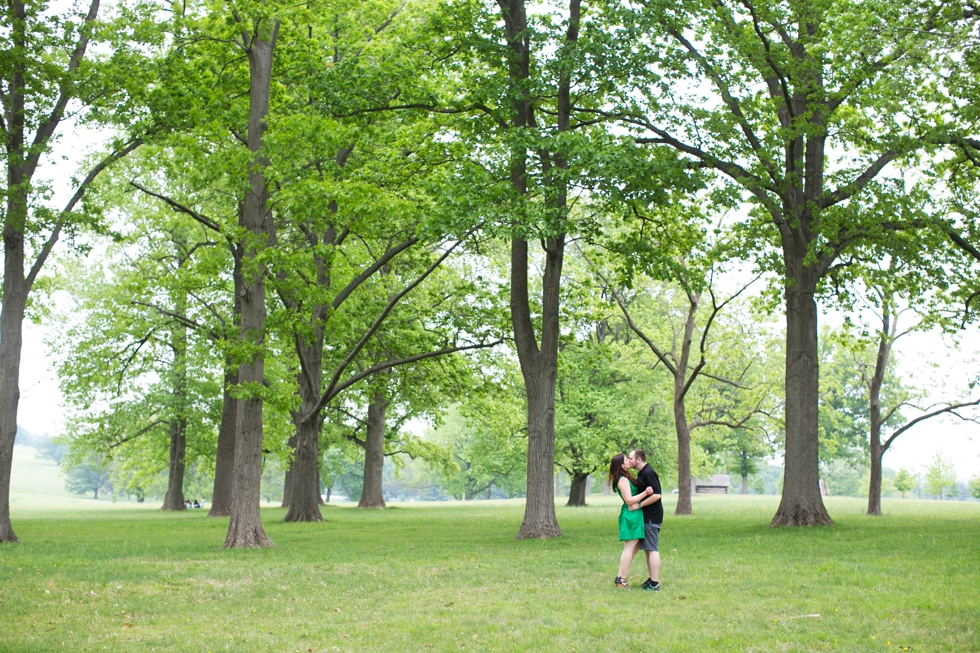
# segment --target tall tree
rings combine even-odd
[[[562,535],[555,513],[552,477],[554,472],[554,434],[555,392],[558,360],[560,289],[567,228],[565,224],[568,198],[568,183],[564,175],[569,166],[565,155],[548,153],[541,158],[542,174],[558,182],[547,194],[546,204],[552,212],[551,227],[543,230],[544,267],[541,290],[541,336],[539,341],[532,320],[532,310],[528,279],[529,250],[527,238],[516,234],[511,241],[511,295],[510,304],[515,344],[526,388],[528,419],[527,496],[525,514],[517,538],[545,538]],[[531,90],[532,61],[531,36],[533,32],[528,23],[525,0],[498,0],[507,46],[508,79],[511,104],[508,128],[518,133],[535,127],[535,102]],[[557,97],[555,132],[561,134],[571,129],[572,111],[571,99],[572,69],[569,60],[560,72],[556,90]],[[510,181],[517,201],[523,201],[528,192],[528,144],[517,139],[510,154]],[[569,0],[566,36],[559,49],[566,58],[580,36],[581,0]]]
[[[239,32],[236,42],[246,55],[249,66],[249,103],[246,141],[253,158],[247,173],[249,190],[245,194],[239,225],[245,235],[241,266],[242,286],[241,345],[247,351],[239,368],[238,383],[249,391],[249,396],[242,398],[238,407],[231,514],[224,548],[265,547],[274,545],[262,528],[259,509],[262,465],[263,399],[260,389],[265,379],[263,345],[265,338],[266,299],[265,295],[266,267],[261,254],[272,228],[269,181],[265,175],[270,160],[262,145],[269,115],[274,57],[282,20],[268,15],[267,7],[253,7],[255,14],[244,18],[233,12],[234,20]]]
[[[930,77],[941,8],[896,1],[815,3],[803,0],[764,5],[748,1],[733,3],[706,0],[674,5],[646,2],[637,10],[627,9],[624,22],[637,44],[643,71],[623,88],[617,113],[636,130],[638,142],[673,148],[695,164],[715,171],[730,182],[736,196],[747,194],[754,207],[745,226],[746,241],[760,264],[781,274],[786,321],[785,416],[785,471],[781,502],[771,526],[831,524],[818,489],[818,407],[817,292],[841,256],[863,242],[888,240],[890,218],[879,198],[882,174],[891,163],[949,138],[942,117],[949,100],[931,92]],[[674,79],[683,81],[667,88],[670,104],[664,102],[660,91]]]
[[[616,39],[606,30],[599,13],[586,11],[581,0],[539,7],[521,0],[498,0],[495,7],[477,0],[446,4],[432,14],[429,46],[434,53],[432,71],[448,70],[440,89],[421,97],[405,98],[396,93],[374,110],[423,110],[460,117],[446,128],[456,138],[458,166],[455,182],[445,188],[446,223],[455,229],[478,220],[486,231],[510,240],[510,309],[515,345],[526,386],[528,431],[527,504],[518,537],[546,538],[562,534],[554,511],[554,404],[560,325],[560,297],[566,240],[571,233],[589,233],[586,216],[572,212],[581,188],[594,186],[598,168],[615,159],[599,119],[581,109],[601,107],[607,84],[592,72],[592,62],[603,57]],[[529,268],[540,271],[540,279],[531,280]]]
[[[155,11],[129,12],[125,5],[118,5],[115,21],[100,22],[100,0],[93,0],[86,8],[55,12],[44,1],[14,0],[4,7],[2,36],[4,56],[0,60],[0,100],[3,106],[2,122],[5,208],[2,219],[4,258],[2,306],[0,310],[0,543],[17,541],[9,517],[9,486],[19,398],[19,381],[23,321],[29,295],[54,246],[64,232],[72,233],[81,224],[79,205],[88,188],[104,169],[139,147],[145,124],[127,124],[141,101],[153,68],[145,53],[155,53],[161,36],[146,28],[153,23]],[[38,177],[39,165],[50,155],[58,134],[64,132],[64,120],[70,115],[79,121],[89,120],[123,125],[124,137],[113,144],[108,155],[83,169],[82,177],[72,181],[70,199],[59,209],[50,204],[49,185]],[[92,56],[90,49],[93,39],[112,53]]]

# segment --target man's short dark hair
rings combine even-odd
[[[636,449],[632,452],[634,456],[641,461],[646,462],[646,457],[645,452],[641,449]]]

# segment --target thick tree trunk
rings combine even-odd
[[[562,535],[555,513],[553,477],[554,471],[554,421],[559,325],[560,286],[565,240],[564,233],[545,240],[545,267],[542,284],[541,340],[539,349],[531,312],[528,289],[528,242],[521,237],[513,237],[511,243],[511,275],[510,306],[515,342],[527,396],[528,426],[527,491],[524,519],[517,538],[547,538]],[[533,104],[528,85],[531,69],[530,41],[524,0],[499,0],[505,36],[509,48],[508,75],[510,81],[513,115],[511,126],[518,132],[533,126]],[[567,209],[567,186],[560,172],[567,169],[567,164],[561,156],[550,158],[559,173],[546,193],[546,204],[557,217]],[[519,144],[513,147],[510,156],[510,185],[522,199],[527,193],[527,148]],[[570,70],[560,73],[557,94],[557,128],[559,132],[568,131],[570,124]],[[570,0],[567,42],[575,42],[579,27],[579,0]],[[548,158],[543,158],[542,166],[550,165]]]
[[[562,535],[556,516],[553,479],[555,431],[554,426],[558,347],[560,278],[563,260],[564,236],[546,241],[546,259],[542,286],[543,310],[541,348],[538,349],[530,314],[527,280],[527,241],[512,239],[511,283],[511,313],[519,359],[526,390],[528,419],[527,494],[524,518],[517,538],[548,538]]]
[[[224,546],[228,548],[249,547],[263,547],[272,545],[261,526],[260,503],[261,479],[262,472],[263,402],[259,395],[239,400],[238,412],[236,420],[238,427],[235,443],[233,495],[229,527]],[[265,316],[264,281],[259,274],[253,277],[243,302],[242,337],[244,341],[261,347]],[[257,386],[264,380],[264,363],[261,353],[257,353],[251,362],[241,364],[239,371],[239,383]]]
[[[237,384],[238,372],[233,368],[230,360],[226,358],[226,372],[224,378],[224,386],[221,422],[218,433],[212,503],[208,517],[228,516],[231,512],[232,493],[234,474],[234,458],[237,423],[238,402],[232,396],[230,390],[232,386]]]
[[[881,516],[882,457],[885,449],[879,444],[872,442],[870,460],[871,464],[870,469],[870,479],[867,515],[874,516]]]
[[[798,274],[792,274],[785,290],[787,327],[786,341],[785,412],[786,423],[784,476],[781,502],[770,526],[793,526],[828,525],[832,522],[824,506],[819,487],[818,431],[818,371],[817,310],[813,295],[817,281],[810,269],[803,266],[803,253],[795,261]],[[793,271],[792,261],[787,260],[787,269]]]
[[[582,507],[586,506],[586,489],[588,477],[588,473],[575,472],[572,477],[571,485],[569,493],[569,497],[566,506],[573,507]]]
[[[0,543],[19,541],[12,528],[9,510],[10,486],[14,441],[16,436],[19,401],[19,373],[22,351],[22,328],[29,289],[24,270],[25,252],[24,231],[26,227],[28,212],[27,186],[31,176],[25,177],[23,168],[25,141],[25,101],[24,97],[25,79],[20,66],[14,64],[5,102],[10,104],[6,113],[9,124],[5,128],[8,141],[6,145],[7,185],[6,210],[2,220],[3,228],[4,260],[3,293],[0,297]],[[11,41],[16,51],[24,51],[27,41],[25,29],[26,17],[24,3],[15,0],[8,5],[9,16],[13,19]]]
[[[320,499],[318,484],[318,454],[319,420],[314,415],[311,419],[300,421],[297,428],[295,456],[291,468],[291,498],[288,512],[284,518],[285,522],[318,522],[323,520],[319,509]]]
[[[264,173],[268,161],[261,151],[265,121],[268,115],[273,58],[279,23],[269,26],[261,25],[249,38],[250,97],[248,127],[248,146],[255,158],[248,172],[249,189],[246,194],[242,214],[242,227],[247,230],[249,241],[243,255],[243,286],[241,336],[242,344],[249,349],[248,358],[239,368],[239,383],[254,388],[264,383],[264,360],[262,351],[266,313],[265,296],[265,268],[258,260],[259,251],[271,229],[268,188]],[[261,396],[253,396],[239,401],[232,508],[225,544],[226,548],[273,546],[261,525],[260,504],[263,425],[262,421],[263,403]]]
[[[317,326],[312,344],[297,340],[297,354],[302,362],[302,370],[298,375],[298,384],[301,403],[297,418],[297,432],[293,439],[295,444],[294,457],[287,476],[289,491],[289,503],[283,502],[290,508],[283,520],[289,522],[319,522],[323,519],[319,509],[321,502],[319,483],[319,438],[322,422],[319,412],[314,411],[320,396],[322,380],[322,359],[323,327]]]
[[[22,328],[25,306],[26,294],[23,290],[23,269],[16,265],[16,258],[23,260],[22,240],[19,235],[4,233],[6,269],[5,270],[2,307],[0,307],[0,543],[19,541],[12,528],[9,509],[10,486],[13,450],[17,427],[17,417],[19,401],[19,372],[22,343]],[[14,251],[20,246],[20,252]]]
[[[214,483],[211,508],[208,517],[230,516],[231,512],[234,472],[234,456],[237,425],[238,401],[231,395],[231,388],[238,384],[238,366],[231,354],[226,353],[222,415],[217,444]],[[231,249],[234,260],[233,279],[232,326],[240,332],[243,288],[242,264],[242,252],[240,247],[236,245]]]
[[[22,333],[28,290],[24,272],[24,244],[23,229],[27,211],[23,177],[18,166],[11,165],[8,161],[8,194],[3,234],[4,248],[4,269],[2,303],[0,307],[0,543],[19,541],[12,528],[9,509],[10,487],[13,449],[17,428],[17,418],[20,394],[19,387],[19,373],[22,351]]]
[[[387,398],[380,394],[376,394],[369,405],[365,442],[365,458],[362,493],[358,506],[360,508],[386,508],[383,496],[383,485],[384,447],[386,411],[388,404]]]
[[[168,480],[168,488],[161,510],[165,511],[186,509],[183,487],[185,468],[186,440],[186,419],[180,418],[171,419],[170,430],[170,456]]]
[[[677,381],[675,379],[674,417],[678,451],[677,457],[678,473],[678,498],[675,510],[675,515],[689,515],[693,514],[691,493],[692,489],[690,457],[690,444],[691,438],[690,431],[687,421],[684,400],[683,396],[678,396]],[[683,378],[679,384],[683,387]]]
[[[742,473],[741,478],[741,494],[745,495],[748,494],[748,488],[747,475]]]

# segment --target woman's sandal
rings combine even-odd
[[[616,577],[614,583],[617,588],[628,589],[629,587],[628,583],[626,579],[621,577]]]

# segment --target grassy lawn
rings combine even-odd
[[[32,510],[105,510],[117,507],[126,507],[131,508],[147,504],[139,504],[133,499],[122,499],[112,502],[110,493],[104,493],[95,501],[92,491],[83,496],[69,493],[65,488],[65,478],[56,462],[38,457],[33,447],[15,445],[13,452],[10,505],[13,512]]]
[[[885,501],[883,518],[864,517],[862,500],[830,498],[827,504],[837,524],[829,528],[773,530],[766,526],[776,507],[776,497],[697,497],[694,518],[668,517],[661,536],[663,592],[650,594],[637,589],[645,576],[641,557],[635,559],[628,592],[612,587],[621,546],[616,539],[617,499],[592,497],[590,508],[557,509],[565,537],[550,541],[515,541],[524,508],[518,501],[399,505],[382,512],[327,506],[322,524],[284,524],[282,509],[264,509],[265,528],[278,547],[259,551],[221,551],[228,519],[208,519],[202,510],[173,515],[142,509],[71,512],[13,509],[14,527],[23,543],[0,547],[0,651],[525,651],[728,651],[979,651],[980,643],[980,503]]]

